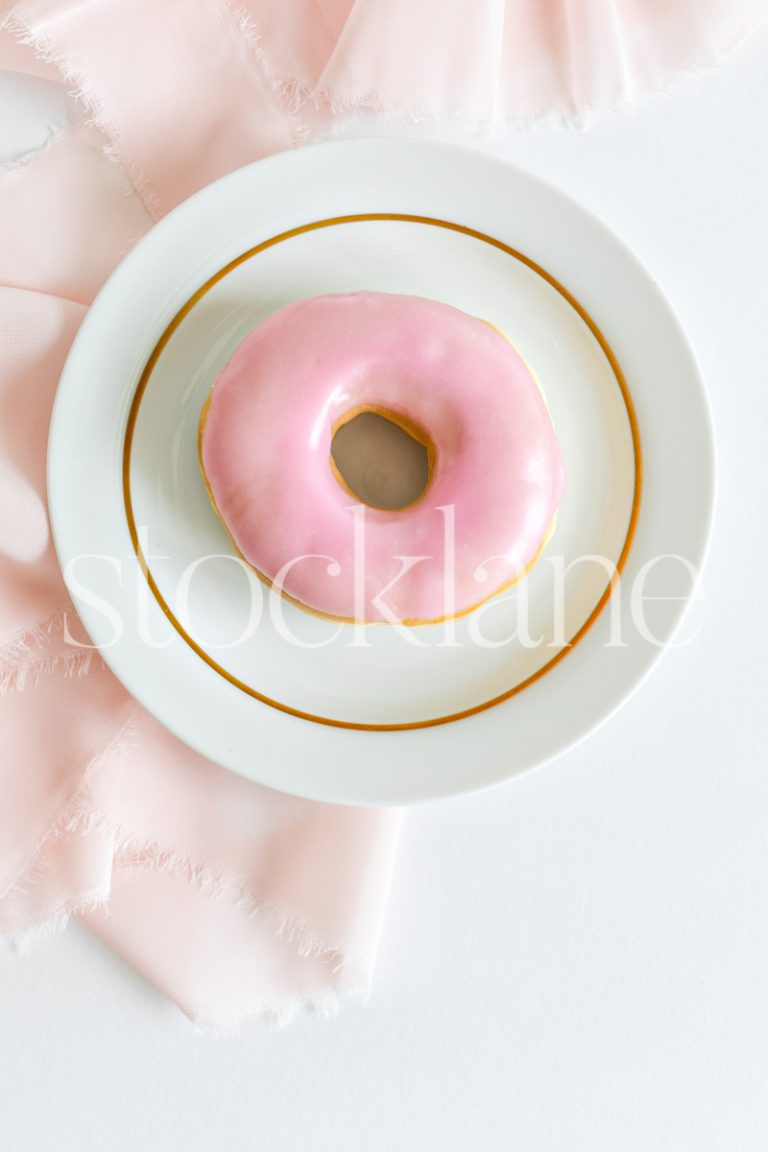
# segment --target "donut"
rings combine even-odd
[[[510,342],[493,326],[446,304],[415,296],[362,291],[309,297],[283,307],[257,326],[242,342],[215,380],[200,417],[199,456],[208,494],[238,553],[267,583],[304,608],[336,620],[416,625],[464,615],[520,578],[536,560],[553,527],[565,482],[563,461],[543,392],[531,370]],[[424,490],[417,500],[393,509],[362,502],[340,476],[331,452],[335,434],[347,423],[366,412],[386,418],[424,447],[427,462]]]

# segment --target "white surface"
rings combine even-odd
[[[56,82],[0,70],[0,107],[2,114],[0,121],[0,171],[4,165],[20,163],[58,138],[72,121],[72,104],[66,100],[63,87]]]
[[[207,757],[271,787],[335,803],[403,804],[475,790],[519,774],[572,746],[619,706],[647,674],[679,622],[692,582],[674,555],[699,569],[709,531],[714,481],[710,422],[699,374],[677,320],[646,271],[596,219],[541,181],[475,153],[411,140],[341,141],[288,153],[234,173],[200,193],[160,222],[119,267],[89,311],[65,366],[53,414],[49,453],[49,503],[58,556],[64,573],[77,572],[70,588],[91,636],[128,689],[171,730]],[[388,627],[361,629],[307,615],[243,576],[202,482],[197,449],[199,414],[214,380],[246,333],[287,300],[359,288],[416,293],[452,304],[503,329],[542,377],[569,478],[554,538],[528,577],[511,592],[460,621],[411,630]],[[278,234],[311,221],[381,211],[459,221],[521,251],[568,288],[600,328],[627,376],[642,444],[643,487],[639,519],[618,594],[560,663],[552,662],[595,612],[611,575],[591,555],[617,566],[628,533],[635,486],[635,459],[626,404],[605,352],[573,307],[540,274],[483,240],[413,221],[375,220],[322,228],[275,245],[238,265],[206,294],[170,337],[143,394],[132,441],[130,481],[134,521],[165,606],[149,596],[137,568],[125,515],[122,453],[127,417],[147,357],[178,310],[232,260]],[[513,690],[552,664],[539,682],[459,723],[382,733],[312,724],[254,699],[241,685],[302,713],[337,723],[411,725],[477,708]],[[652,564],[652,620],[637,620],[633,605]],[[167,610],[197,639],[212,666],[169,624]],[[232,645],[248,626],[253,602],[262,608],[250,640]],[[125,626],[118,636],[104,604],[115,605]],[[556,563],[576,570],[559,590]],[[187,599],[185,574],[204,560]],[[123,565],[120,582],[105,555]],[[540,644],[516,639],[520,626]],[[155,644],[148,661],[147,631]]]
[[[702,593],[682,629],[694,642],[670,654],[617,718],[574,752],[500,790],[415,810],[405,824],[371,1004],[330,1021],[306,1020],[276,1034],[248,1026],[232,1037],[206,1038],[96,941],[74,929],[28,958],[0,955],[0,1087],[3,1146],[15,1150],[136,1149],[411,1152],[652,1152],[763,1152],[768,1145],[768,813],[765,570],[768,546],[758,523],[766,486],[765,266],[768,259],[766,108],[768,97],[768,35],[741,48],[720,70],[583,135],[542,130],[515,134],[497,150],[559,185],[602,216],[651,268],[681,316],[696,349],[712,402],[719,452],[718,513]]]

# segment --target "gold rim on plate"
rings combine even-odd
[[[233,686],[262,703],[292,716],[326,726],[365,731],[398,731],[428,728],[455,722],[488,710],[521,693],[555,668],[584,637],[605,608],[620,577],[631,549],[639,512],[642,483],[642,460],[639,430],[631,394],[619,363],[603,333],[583,305],[552,275],[530,258],[498,239],[467,226],[437,218],[402,213],[366,213],[334,217],[311,222],[283,232],[264,241],[232,260],[206,281],[183,305],[168,324],[149,356],[132,399],[124,440],[122,468],[123,499],[132,546],[141,570],[158,605],[177,633],[204,663]],[[370,723],[340,720],[296,709],[261,693],[222,667],[188,634],[162,595],[140,546],[133,508],[130,481],[131,452],[140,406],[155,367],[175,331],[200,300],[221,280],[241,264],[281,242],[312,231],[339,225],[375,221],[405,222],[443,228],[486,243],[510,256],[536,273],[558,292],[581,318],[597,341],[611,367],[626,409],[632,440],[634,460],[634,491],[628,529],[614,572],[592,611],[567,643],[540,668],[508,690],[488,700],[461,711],[424,720],[395,723]]]

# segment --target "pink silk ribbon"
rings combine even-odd
[[[52,401],[66,352],[90,302],[119,259],[153,222],[194,191],[234,168],[303,141],[357,107],[413,116],[429,113],[490,121],[615,105],[714,60],[766,17],[767,0],[452,0],[245,0],[237,6],[224,0],[0,0],[0,67],[65,84],[73,93],[68,120],[54,127],[46,144],[0,170],[0,934],[25,941],[49,933],[77,915],[198,1023],[220,1027],[257,1013],[284,1018],[302,1004],[330,1012],[343,992],[368,989],[397,842],[400,814],[332,806],[296,799],[245,781],[202,759],[167,733],[128,696],[94,653],[65,643],[64,622],[78,628],[52,549],[46,509],[45,448]]]

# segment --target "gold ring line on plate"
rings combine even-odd
[[[125,432],[122,466],[123,499],[130,537],[137,560],[158,605],[177,633],[205,664],[236,688],[262,703],[292,716],[326,726],[365,731],[399,731],[421,729],[447,724],[481,713],[521,693],[554,669],[585,636],[605,608],[626,564],[636,530],[642,489],[642,459],[639,429],[630,390],[614,352],[597,324],[583,305],[557,279],[529,257],[498,239],[462,224],[426,216],[400,213],[364,213],[327,218],[301,225],[273,236],[238,256],[214,274],[187,300],[170,321],[151,352],[134,393]],[[172,611],[159,589],[140,546],[133,508],[130,483],[130,464],[135,429],[142,400],[158,360],[174,333],[196,305],[216,284],[244,262],[288,239],[324,228],[356,223],[379,221],[414,223],[446,229],[486,243],[512,257],[536,273],[558,292],[581,318],[597,341],[611,367],[624,403],[630,428],[634,459],[634,485],[632,506],[626,535],[614,572],[592,611],[567,643],[540,668],[508,690],[476,705],[460,711],[424,720],[394,723],[371,723],[341,720],[297,709],[261,693],[218,664],[187,632]]]

